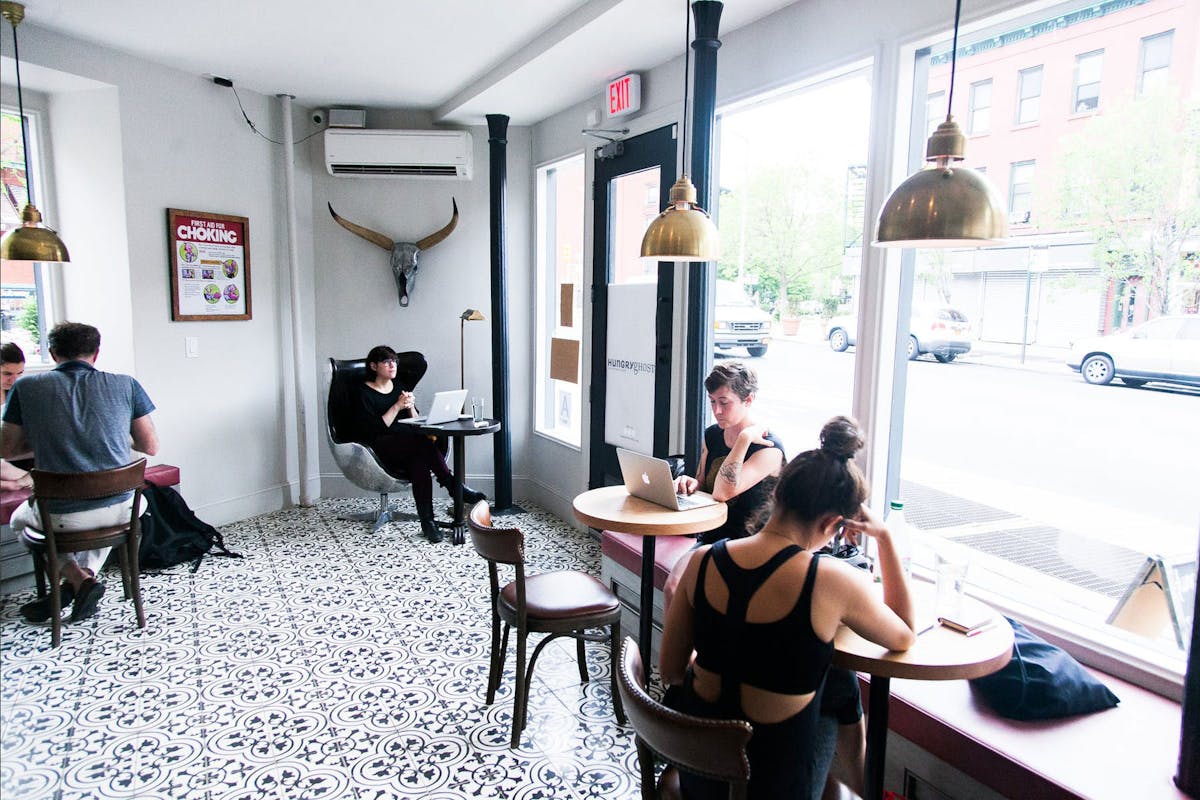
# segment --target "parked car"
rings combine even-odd
[[[760,357],[767,352],[770,335],[772,319],[766,312],[762,311],[737,283],[727,280],[718,280],[716,290],[714,335],[715,347],[722,350],[737,347],[745,347],[751,357]]]
[[[1085,338],[1073,343],[1066,363],[1071,369],[1079,371],[1085,381],[1092,384],[1105,385],[1117,377],[1126,385],[1138,388],[1151,381],[1200,387],[1200,316],[1161,316],[1111,336]]]
[[[910,322],[910,333],[906,346],[906,353],[909,360],[914,360],[924,354],[933,354],[939,362],[947,363],[971,350],[971,328],[968,319],[960,312],[948,306],[913,306]],[[828,324],[826,338],[834,351],[841,352],[856,344],[857,317],[834,317]]]

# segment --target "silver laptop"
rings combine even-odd
[[[431,403],[428,415],[399,420],[403,423],[414,424],[439,424],[460,419],[460,413],[468,393],[466,389],[437,392]]]
[[[672,510],[682,511],[714,504],[718,502],[708,495],[695,495],[677,494],[670,466],[667,461],[617,447],[617,454],[625,486],[629,494]]]

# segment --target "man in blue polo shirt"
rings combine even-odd
[[[50,353],[57,366],[53,371],[27,376],[13,386],[4,409],[0,456],[32,451],[36,468],[57,472],[91,472],[123,467],[133,461],[131,449],[153,456],[158,451],[158,438],[150,414],[155,407],[139,383],[130,376],[103,372],[94,368],[100,345],[100,333],[94,326],[64,321],[47,334]],[[64,581],[61,590],[62,604],[72,603],[71,623],[93,616],[105,589],[97,576],[111,548],[98,550],[66,555],[60,561]],[[132,494],[116,500],[58,501],[51,507],[51,521],[57,531],[119,524],[128,519]],[[41,524],[36,511],[28,500],[15,510],[10,524],[19,537],[29,527],[36,531]],[[41,622],[50,618],[50,602],[45,599],[27,603],[19,610],[28,621]]]

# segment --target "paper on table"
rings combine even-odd
[[[948,616],[944,615],[939,616],[938,620],[942,625],[963,633],[967,633],[990,624],[994,619],[994,612],[984,607],[971,605],[961,609]]]

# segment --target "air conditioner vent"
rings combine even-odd
[[[324,133],[326,170],[332,175],[347,177],[382,177],[428,179],[471,179],[473,159],[471,135],[464,131],[440,131],[355,129],[329,129]]]

